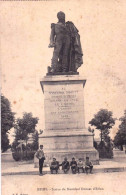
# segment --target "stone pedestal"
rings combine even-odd
[[[62,75],[58,76],[47,76],[42,79],[41,84],[42,90],[44,94],[44,99],[45,121],[45,129],[43,134],[39,138],[39,144],[43,144],[46,157],[46,162],[48,165],[54,156],[61,163],[66,156],[70,161],[73,156],[77,159],[81,157],[81,158],[85,159],[88,155],[92,161],[97,164],[99,160],[98,152],[94,149],[93,144],[93,135],[85,128],[84,107],[84,88],[86,80],[82,78],[78,75]]]

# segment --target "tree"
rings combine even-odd
[[[117,120],[112,117],[112,115],[113,115],[111,111],[109,111],[106,109],[101,109],[98,113],[94,115],[94,117],[90,122],[89,120],[89,124],[92,126],[95,126],[96,128],[96,129],[100,130],[101,134],[100,133],[101,141],[101,142],[104,141],[106,142],[108,138],[110,131],[110,130],[113,126],[115,124],[115,120]]]
[[[92,126],[96,126],[94,127],[100,131],[100,135],[101,141],[99,145],[98,146],[99,156],[104,158],[108,157],[106,158],[112,158],[113,154],[112,149],[113,149],[112,147],[112,143],[109,135],[110,131],[110,130],[113,126],[115,123],[115,121],[116,119],[112,117],[112,112],[107,110],[108,109],[101,109],[98,113],[94,115],[94,118],[88,123]]]
[[[9,101],[6,97],[2,95],[1,98],[1,146],[2,152],[6,151],[9,147],[9,142],[8,135],[9,131],[13,126],[14,128],[14,120],[15,122],[14,114],[16,113],[12,112],[11,107],[11,105]]]
[[[16,140],[27,140],[28,138],[28,134],[33,133],[35,132],[35,128],[37,124],[39,119],[37,117],[33,117],[32,114],[33,113],[25,113],[27,112],[23,113],[23,118],[19,118],[16,120],[15,129],[15,136]]]
[[[118,132],[117,132],[115,137],[114,138],[114,142],[115,146],[121,146],[126,145],[126,109],[124,112],[124,116],[119,119],[121,122],[120,126],[119,124],[119,128]]]
[[[35,149],[35,152],[38,148],[38,141],[39,135],[38,131],[35,131],[32,136],[33,140],[32,147],[34,151]]]
[[[27,112],[23,113],[23,118],[19,118],[16,120],[15,127],[15,139],[12,145],[12,147],[15,151],[19,143],[19,140],[24,140],[26,144],[26,157],[27,155],[27,142],[29,137],[28,137],[30,133],[31,133],[35,134],[36,132],[36,126],[38,122],[39,119],[37,117],[33,117],[32,113],[25,113]],[[36,135],[38,134],[34,135],[35,138],[34,139],[36,140],[38,136]]]
[[[113,141],[115,146],[119,147],[119,145],[122,149],[123,147],[123,138],[120,132],[121,131],[118,131],[115,136]]]
[[[34,151],[35,149],[35,152],[38,148],[39,142],[39,134],[40,136],[43,132],[44,131],[40,129],[38,132],[37,130],[33,133],[32,137],[33,139],[32,147]]]

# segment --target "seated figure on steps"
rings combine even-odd
[[[74,157],[73,156],[71,163],[70,162],[71,169],[73,174],[76,174],[77,170],[77,163]]]
[[[89,157],[86,157],[85,166],[85,171],[88,175],[88,170],[89,170],[91,174],[93,169],[93,164],[92,163],[89,159]]]
[[[64,160],[61,165],[62,165],[62,170],[65,172],[63,173],[67,173],[69,170],[70,166],[68,161],[67,158],[64,158]]]
[[[55,171],[57,175],[59,167],[59,162],[55,160],[57,159],[55,158],[53,158],[53,161],[51,162],[50,171],[51,169],[51,173],[52,175],[54,171]]]
[[[79,160],[77,163],[78,173],[80,173],[80,169],[84,174],[84,163],[80,157]]]

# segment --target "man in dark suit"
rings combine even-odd
[[[85,166],[85,170],[88,175],[88,171],[89,169],[91,174],[92,173],[93,165],[91,161],[90,162],[89,157],[86,157]]]
[[[59,167],[59,162],[55,160],[57,159],[55,158],[53,158],[53,162],[52,160],[50,168],[51,172],[51,175],[55,169],[57,175]]]
[[[65,172],[63,173],[67,173],[68,172],[70,167],[69,162],[66,157],[65,159],[64,157],[64,160],[61,165],[62,165],[62,170]]]
[[[71,169],[73,174],[76,174],[77,168],[77,163],[74,157],[73,156],[71,163],[70,162]]]

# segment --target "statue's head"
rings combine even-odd
[[[57,13],[57,18],[60,20],[65,20],[65,13],[61,11]]]

